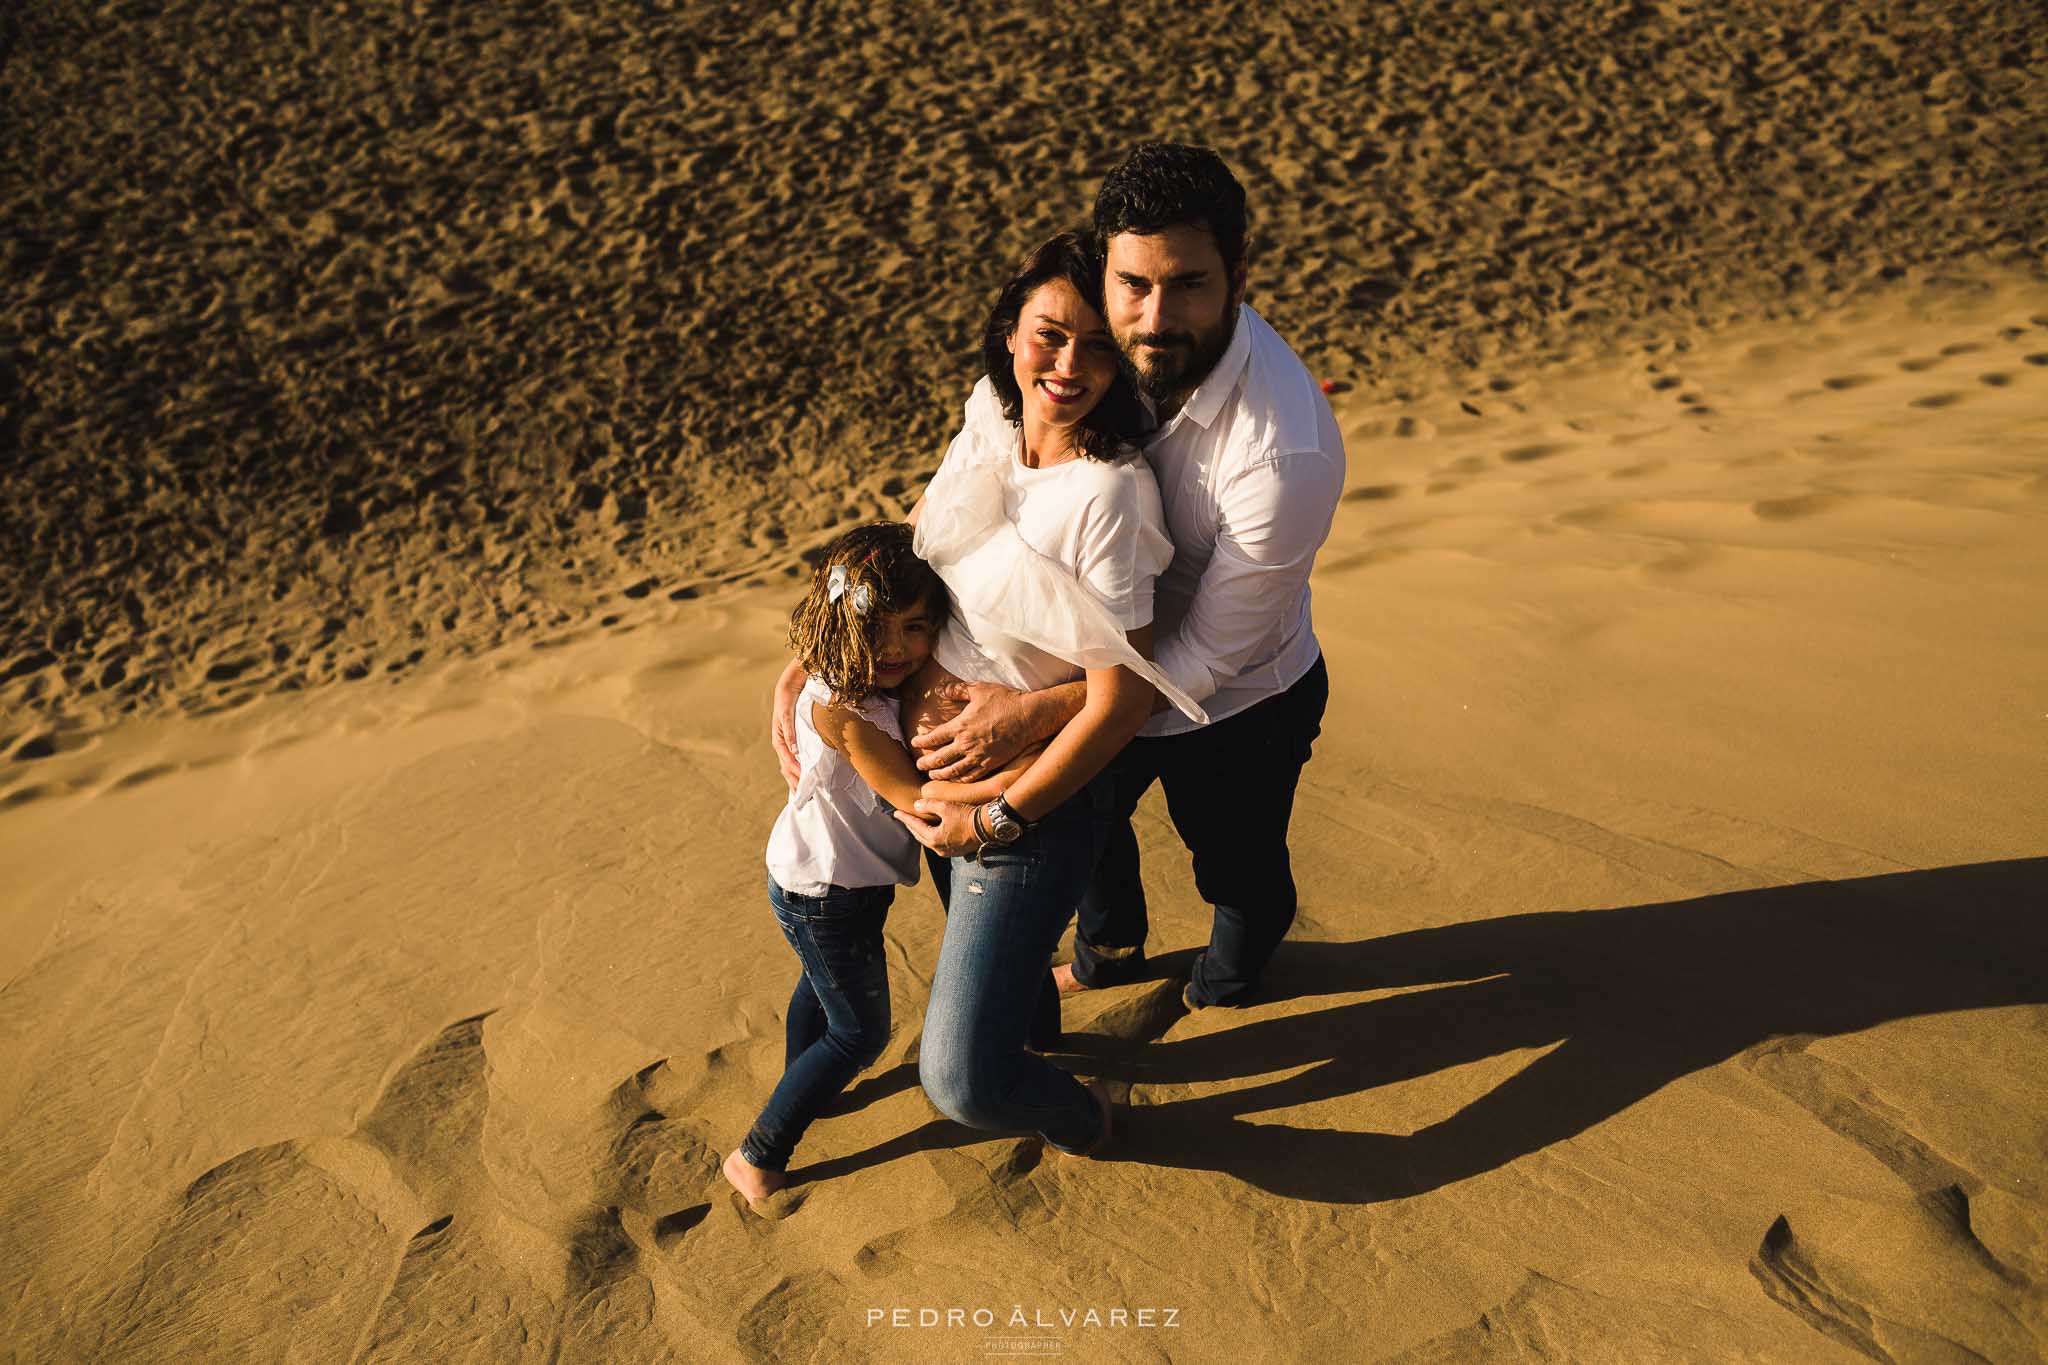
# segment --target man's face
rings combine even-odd
[[[1174,402],[1196,387],[1220,359],[1230,344],[1245,282],[1242,267],[1234,277],[1227,272],[1211,232],[1204,226],[1177,224],[1155,234],[1119,233],[1108,240],[1105,297],[1110,328],[1140,391],[1156,402]]]

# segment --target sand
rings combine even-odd
[[[0,174],[9,223],[0,459],[0,1353],[19,1360],[936,1360],[1039,1351],[1082,1360],[2037,1359],[2048,1347],[2047,1021],[2048,277],[2041,273],[2044,23],[2029,6],[1897,7],[1818,19],[1795,7],[1214,11],[1178,24],[1088,6],[1006,19],[644,8],[435,14],[359,4],[318,18],[203,6],[7,19],[6,113],[34,136]],[[750,1210],[715,1173],[778,1074],[791,962],[760,893],[760,846],[781,798],[764,727],[794,577],[834,530],[913,498],[971,376],[970,336],[1002,261],[1072,216],[1125,142],[1146,131],[1206,135],[1241,169],[1261,217],[1254,302],[1329,379],[1350,454],[1350,485],[1313,583],[1334,700],[1294,817],[1302,914],[1257,1006],[1186,1015],[1173,982],[1207,929],[1163,808],[1140,810],[1160,979],[1072,1001],[1073,1064],[1128,1104],[1111,1158],[1087,1163],[940,1120],[915,1085],[918,1026],[942,925],[928,886],[900,898],[889,932],[897,1032],[882,1060],[805,1142],[791,1193]]]

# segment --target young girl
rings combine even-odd
[[[916,885],[920,849],[894,811],[910,811],[923,781],[904,744],[895,691],[920,672],[951,606],[943,583],[912,551],[912,528],[900,523],[874,523],[851,531],[829,546],[808,593],[792,614],[790,645],[809,678],[796,704],[796,748],[801,775],[767,842],[768,899],[803,968],[788,1009],[785,1072],[746,1138],[723,1163],[723,1175],[746,1197],[757,1200],[781,1188],[792,1151],[817,1113],[882,1053],[889,1036],[890,1007],[882,927],[897,884]]]

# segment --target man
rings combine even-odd
[[[1191,852],[1198,890],[1213,907],[1212,935],[1182,994],[1190,1008],[1245,1002],[1295,915],[1296,897],[1286,839],[1294,793],[1327,702],[1327,675],[1310,618],[1309,573],[1330,526],[1346,469],[1341,437],[1321,388],[1281,338],[1242,301],[1247,283],[1244,191],[1220,159],[1206,148],[1149,142],[1105,178],[1095,205],[1094,226],[1106,249],[1105,310],[1124,362],[1159,426],[1146,443],[1177,553],[1156,587],[1156,664],[1207,709],[1205,727],[1163,709],[1113,762],[1117,817],[1078,918],[1075,962],[1056,973],[1063,991],[1127,982],[1142,974],[1148,922],[1130,814],[1154,781],[1161,783],[1175,828]],[[937,779],[979,775],[1059,729],[1081,704],[1077,683],[1026,695],[975,683],[960,717],[918,738],[919,766]]]

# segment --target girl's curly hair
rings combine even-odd
[[[792,612],[788,644],[804,670],[826,683],[836,705],[857,705],[875,694],[872,626],[883,613],[906,611],[923,603],[931,629],[936,633],[950,613],[950,600],[940,576],[913,552],[913,530],[908,524],[887,521],[865,524],[846,533],[829,545],[817,566],[810,589]],[[843,571],[843,591],[835,600],[830,592],[835,569]]]

